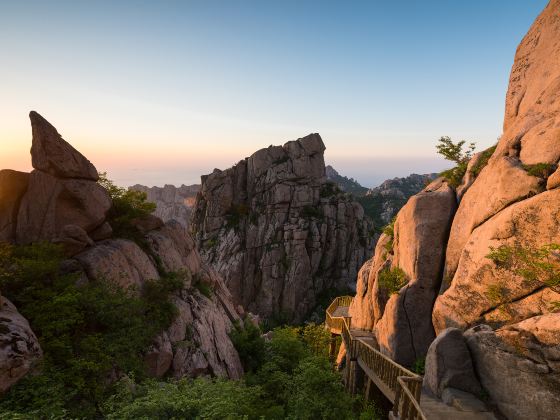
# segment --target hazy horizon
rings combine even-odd
[[[32,108],[49,120],[69,142],[120,185],[199,184],[200,175],[227,168],[261,148],[285,143],[313,132],[320,133],[326,145],[325,161],[345,176],[356,178],[363,186],[372,187],[389,178],[439,171],[450,166],[435,155],[435,141],[442,135],[477,142],[480,150],[493,144],[501,133],[505,92],[517,44],[547,1],[539,0],[449,2],[444,1],[384,3],[378,2],[232,2],[204,1],[143,3],[131,2],[99,2],[87,5],[69,1],[45,2],[0,2],[0,47],[10,61],[0,68],[2,99],[0,103],[0,167],[30,171],[31,129],[27,115]]]

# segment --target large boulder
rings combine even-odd
[[[29,181],[29,174],[25,173],[6,169],[7,170],[0,170],[0,241],[5,241],[12,242],[15,238],[18,211],[21,200],[27,190]]]
[[[59,178],[77,178],[90,180],[94,181],[98,181],[98,173],[94,165],[62,138],[55,128],[45,119],[35,111],[31,111],[29,116],[31,121],[33,138],[31,151],[32,159],[32,164],[34,168]]]
[[[509,325],[494,331],[489,326],[480,325],[468,330],[465,334],[469,348],[472,354],[475,368],[483,386],[487,391],[492,401],[507,418],[512,420],[531,419],[550,419],[557,418],[560,405],[560,326],[560,314],[556,313],[534,317],[513,325]]]
[[[440,287],[444,256],[450,224],[456,209],[456,193],[441,179],[433,182],[420,193],[412,197],[399,213],[395,222],[392,269],[401,269],[409,281],[400,291],[389,298],[382,317],[375,327],[377,339],[382,351],[398,363],[408,366],[414,365],[415,361],[425,356],[431,343],[435,337],[431,319],[431,310]]]
[[[89,233],[102,225],[112,204],[111,200],[106,190],[94,181],[82,179],[61,179],[35,169],[31,174],[27,191],[22,199],[18,215],[16,233],[17,242],[23,244],[45,240],[52,240],[62,235],[64,227],[68,225],[75,225]]]
[[[479,382],[475,375],[470,353],[463,335],[462,331],[458,329],[450,328],[440,333],[430,346],[425,361],[425,372],[423,384],[431,393],[441,398],[443,393],[446,388],[452,388],[467,392],[476,395],[480,395],[482,390]]]
[[[266,318],[280,317],[299,322],[314,308],[319,294],[328,289],[346,289],[353,286],[358,270],[371,254],[375,240],[372,223],[364,214],[362,207],[350,197],[338,191],[334,184],[326,182],[324,159],[325,146],[317,133],[279,146],[271,146],[256,152],[233,167],[223,171],[217,170],[202,178],[202,185],[191,221],[191,227],[203,259],[222,275],[236,302],[252,312]]]
[[[0,297],[0,393],[3,393],[30,371],[39,362],[42,357],[42,351],[35,335],[31,329],[26,319],[20,314],[12,303],[4,297]]]
[[[384,288],[380,287],[378,279],[380,272],[389,268],[392,260],[392,238],[386,234],[382,234],[377,242],[373,258],[367,261],[361,268],[357,278],[356,293],[349,309],[349,314],[352,318],[352,326],[359,329],[372,330],[383,314],[387,302],[389,298],[389,294]]]
[[[125,289],[134,288],[137,292],[141,291],[146,281],[160,279],[159,274],[154,264],[147,254],[135,243],[131,241],[122,239],[114,239],[100,242],[93,247],[75,256],[84,268],[89,279],[95,281],[109,281],[114,283]]]

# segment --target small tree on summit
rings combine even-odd
[[[441,172],[440,175],[447,179],[450,185],[456,188],[460,185],[462,179],[466,172],[468,163],[472,157],[475,147],[475,143],[471,142],[465,147],[466,141],[462,140],[454,144],[450,137],[446,136],[442,136],[438,141],[436,148],[438,154],[442,155],[445,159],[456,163],[458,165],[448,170]]]

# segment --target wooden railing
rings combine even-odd
[[[326,325],[332,334],[341,335],[346,349],[347,359],[351,364],[357,363],[367,376],[394,404],[391,416],[400,420],[426,420],[420,406],[420,400],[422,381],[422,377],[400,365],[360,338],[354,338],[351,329],[351,317],[347,316],[347,311],[344,316],[336,314],[337,309],[350,306],[353,298],[349,296],[336,297],[326,311]],[[351,378],[350,366],[346,367],[346,383],[350,390],[354,393],[356,381]],[[345,312],[339,310],[338,313]]]
[[[342,328],[344,317],[339,316],[335,316],[335,311],[339,308],[349,307],[353,299],[353,296],[341,296],[334,299],[333,301],[329,306],[326,311],[326,326],[330,329],[332,333],[338,334],[342,334]],[[348,329],[350,326],[348,324]]]
[[[427,420],[423,413],[419,403],[420,399],[422,384],[422,377],[408,377],[402,376],[397,378],[400,386],[398,386],[396,395],[392,412],[394,418],[401,420]]]

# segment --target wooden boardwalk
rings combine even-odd
[[[353,298],[349,296],[336,297],[326,311],[326,326],[334,337],[340,335],[346,349],[346,364],[344,378],[345,385],[349,392],[355,394],[360,386],[364,387],[366,401],[371,397],[372,386],[377,387],[393,404],[393,408],[390,414],[390,419],[409,420],[459,420],[496,419],[491,413],[483,412],[469,412],[461,411],[440,401],[422,392],[422,377],[398,364],[380,352],[378,344],[374,335],[371,331],[352,328],[349,307]],[[336,349],[334,338],[331,342],[331,360],[335,359]]]

